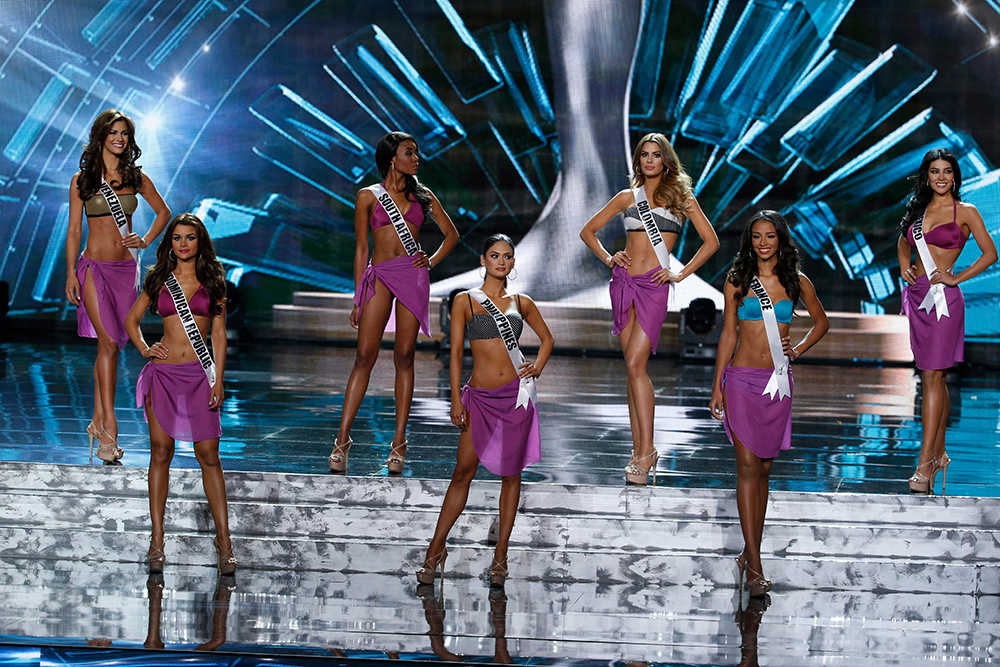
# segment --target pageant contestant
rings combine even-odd
[[[126,327],[133,343],[150,362],[142,370],[137,383],[137,407],[144,407],[150,434],[149,496],[152,533],[147,559],[151,573],[162,572],[165,560],[164,543],[164,516],[169,480],[169,468],[174,452],[175,441],[193,442],[195,454],[202,471],[203,484],[216,528],[215,546],[220,574],[234,574],[237,563],[230,540],[226,491],[219,455],[220,418],[227,347],[225,302],[226,298],[225,272],[216,257],[214,246],[202,221],[191,213],[185,213],[173,218],[156,252],[156,263],[146,276],[142,292],[126,318]],[[139,327],[140,320],[147,309],[163,318],[163,338],[147,346]],[[213,356],[209,354],[205,339],[210,327]]]
[[[774,458],[780,450],[790,449],[792,379],[789,365],[822,338],[829,328],[828,319],[809,279],[799,272],[798,252],[783,217],[775,211],[760,211],[749,220],[743,231],[740,248],[725,283],[724,327],[720,338],[710,410],[713,417],[722,421],[735,450],[737,465],[737,502],[745,549],[737,559],[741,589],[744,568],[747,572],[751,597],[761,597],[770,589],[770,582],[763,578],[760,556],[760,549],[768,495],[769,475]],[[814,324],[798,345],[791,346],[788,336],[794,305],[801,298]]]
[[[124,454],[117,444],[118,424],[114,410],[119,352],[129,339],[123,322],[137,296],[139,252],[157,237],[170,218],[170,211],[151,180],[135,162],[142,153],[135,141],[134,122],[118,110],[107,110],[98,116],[91,128],[89,142],[80,159],[80,171],[73,176],[69,190],[69,223],[66,242],[67,279],[66,294],[69,301],[77,306],[78,335],[98,339],[97,356],[94,367],[95,392],[93,417],[86,430],[89,437],[92,457],[94,438],[99,440],[97,456],[107,463],[116,463]],[[131,231],[131,217],[137,207],[136,194],[142,195],[157,215],[145,237]],[[88,224],[87,248],[78,256],[82,235],[82,219],[85,211]]]
[[[635,149],[632,161],[631,189],[622,190],[600,211],[589,220],[579,235],[586,245],[612,269],[610,287],[613,315],[612,335],[619,335],[627,369],[627,396],[633,443],[631,460],[625,469],[627,484],[645,485],[652,469],[655,483],[655,467],[658,456],[653,439],[655,396],[646,368],[650,354],[655,354],[661,329],[667,313],[670,282],[679,282],[696,271],[719,247],[717,236],[692,193],[690,176],[686,173],[665,136],[657,132],[643,137]],[[691,261],[676,274],[669,268],[669,256],[686,217],[690,219],[702,242]],[[623,214],[627,240],[625,250],[610,255],[595,234],[619,213]]]
[[[394,358],[396,374],[395,385],[396,429],[386,464],[389,474],[401,474],[407,448],[406,429],[414,385],[413,362],[418,329],[429,336],[429,270],[438,264],[455,246],[459,238],[456,228],[434,194],[418,181],[419,151],[413,136],[400,132],[392,132],[383,137],[376,147],[375,160],[384,182],[359,190],[355,207],[356,251],[354,268],[356,288],[355,305],[350,318],[352,326],[358,330],[357,356],[347,384],[340,427],[329,461],[330,472],[341,473],[347,470],[353,423],[367,390],[371,372],[377,358],[394,299],[396,300]],[[418,241],[421,225],[430,217],[446,236],[434,255],[429,257],[421,250]],[[368,244],[369,226],[374,244],[370,264]]]
[[[945,438],[950,406],[946,382],[948,369],[964,358],[964,297],[958,284],[980,273],[997,260],[997,250],[975,205],[961,202],[961,173],[958,160],[948,149],[933,149],[924,156],[901,225],[903,230],[898,242],[898,258],[902,278],[909,284],[903,289],[902,308],[909,321],[910,341],[916,365],[922,372],[922,446],[916,469],[909,481],[910,492],[932,494],[937,472],[943,471],[945,480],[950,459],[945,450]],[[952,270],[970,235],[974,236],[982,254],[976,261],[955,276]],[[916,248],[916,263],[911,262]]]
[[[504,234],[494,234],[484,244],[481,264],[486,270],[482,287],[457,295],[452,309],[450,374],[452,402],[451,420],[461,430],[455,468],[424,563],[415,575],[421,584],[433,583],[436,569],[440,567],[443,578],[447,535],[465,507],[471,482],[480,462],[491,472],[502,477],[500,500],[500,532],[488,574],[491,587],[502,588],[508,573],[507,550],[519,502],[522,469],[540,460],[540,440],[537,402],[534,381],[541,373],[553,348],[553,338],[536,305],[527,295],[509,293],[506,289],[508,276],[514,269],[514,248],[512,240]],[[526,362],[517,343],[525,321],[542,340],[535,362]],[[470,383],[459,392],[465,339],[469,340],[474,364]]]

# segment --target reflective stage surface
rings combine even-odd
[[[920,382],[913,369],[797,364],[791,452],[783,452],[773,467],[771,486],[777,490],[906,493],[920,447]],[[292,345],[232,349],[228,360],[221,449],[226,470],[324,473],[338,426],[344,388],[354,357],[353,349]],[[538,383],[544,460],[524,472],[525,481],[621,486],[631,444],[625,394],[624,362],[615,358],[553,357]],[[82,464],[89,461],[85,428],[91,416],[93,346],[69,341],[64,344],[6,344],[0,383],[0,460]],[[723,427],[708,414],[714,367],[653,358],[649,370],[657,396],[655,443],[660,453],[656,485],[689,488],[735,488],[735,467]],[[999,496],[1000,446],[1000,380],[986,370],[980,375],[953,376],[949,386],[953,412],[946,437],[952,462],[947,474],[948,495]],[[417,353],[416,384],[408,432],[410,446],[404,475],[432,479],[450,479],[458,431],[451,425],[447,359],[429,352]],[[354,428],[350,475],[383,475],[394,428],[393,371],[391,351],[383,350]],[[148,466],[148,435],[141,411],[135,407],[134,383],[144,361],[129,346],[121,361],[117,399],[124,465]],[[178,445],[174,466],[196,467],[191,445]]]

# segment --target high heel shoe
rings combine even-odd
[[[331,473],[345,473],[348,467],[348,460],[349,450],[354,441],[349,437],[347,442],[342,444],[336,444],[328,458],[329,462],[329,468]]]
[[[238,562],[231,547],[228,549],[223,549],[218,542],[218,536],[213,540],[213,544],[216,550],[218,559],[218,571],[220,575],[226,575],[230,576],[235,574],[237,568]]]
[[[408,443],[404,438],[403,444],[396,446],[392,446],[390,453],[386,461],[387,471],[389,475],[398,475],[402,474],[404,463],[405,465],[405,454]],[[402,454],[398,453],[402,450]]]
[[[436,570],[440,568],[442,583],[444,579],[444,569],[445,563],[448,553],[446,546],[442,551],[435,556],[426,558],[422,565],[415,573],[418,583],[423,584],[433,584],[435,578]]]
[[[149,549],[147,553],[147,557],[148,573],[151,575],[163,573],[165,562],[165,553],[164,548],[165,544],[156,547],[151,540]]]
[[[123,450],[117,444],[116,438],[112,437],[106,430],[102,429],[100,436],[100,443],[97,450],[97,457],[107,464],[116,465],[119,459],[123,458]],[[110,442],[105,442],[103,439],[105,435],[110,439]]]
[[[934,469],[937,459],[931,459],[931,460],[917,466],[914,473],[908,480],[910,492],[920,494],[929,494],[932,492],[933,478],[935,470]],[[921,468],[926,467],[930,465],[931,475],[925,475],[920,473]]]
[[[934,481],[938,472],[942,472],[943,475],[941,495],[945,495],[947,469],[950,464],[951,460],[947,453],[943,453],[941,456],[935,459],[935,463],[931,477],[931,489],[933,489]]]
[[[747,582],[751,598],[761,598],[765,597],[771,583],[764,578],[763,574],[746,565],[746,569],[749,574],[753,576],[753,580],[748,578]]]
[[[505,581],[509,574],[507,557],[505,556],[502,561],[498,561],[494,558],[488,572],[489,584],[491,589],[504,589]]]
[[[656,469],[656,464],[659,456],[658,451],[654,449],[651,453],[645,456],[637,458],[633,455],[629,463],[625,468],[626,477],[626,481],[628,485],[646,486],[651,472],[653,479],[653,484],[655,487]],[[643,468],[638,464],[648,459],[653,459],[648,469]]]
[[[100,440],[101,430],[97,428],[93,421],[91,421],[86,428],[86,433],[89,439],[90,451],[90,463],[92,464],[94,452],[94,441],[96,438],[100,444]]]
[[[735,559],[737,564],[739,573],[738,582],[738,589],[742,591],[742,584],[744,576],[744,573],[747,567],[745,558],[742,551]],[[772,585],[770,581],[765,579],[766,586],[766,590],[769,591],[772,589]]]

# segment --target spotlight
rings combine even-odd
[[[210,51],[210,47],[207,43],[203,45],[202,50],[202,51],[207,53],[208,52]]]
[[[689,360],[701,359],[706,360],[714,359],[717,354],[717,346],[721,335],[723,314],[716,309],[715,303],[712,299],[704,298],[699,298],[692,301],[687,308],[681,310],[680,315],[679,338],[680,342],[685,344],[682,353],[682,359]]]
[[[989,46],[992,47],[996,47],[1000,42],[1000,38],[997,37],[997,35],[990,35],[989,40]]]
[[[175,77],[171,83],[170,89],[178,92],[182,91],[185,85],[184,80],[179,77]]]
[[[967,12],[967,8],[965,4],[961,3],[956,3],[956,11],[961,15],[965,15]]]

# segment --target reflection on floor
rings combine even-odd
[[[862,366],[813,366],[797,365],[792,450],[779,456],[772,474],[772,489],[904,493],[920,447],[919,378],[911,369]],[[339,421],[344,387],[354,356],[352,349],[295,345],[231,350],[226,376],[222,447],[225,469],[324,473]],[[625,399],[624,365],[619,359],[554,357],[538,384],[542,417],[543,461],[525,472],[526,481],[620,486],[631,443]],[[93,346],[85,342],[62,344],[7,344],[0,365],[0,460],[87,464],[86,426],[91,413]],[[660,452],[657,484],[685,488],[734,488],[735,469],[724,430],[708,413],[713,367],[653,358],[649,367],[657,398],[655,443]],[[994,374],[955,376],[950,384],[952,415],[946,442],[953,462],[948,470],[948,495],[999,496],[1000,445],[995,436],[1000,422],[1000,383]],[[458,434],[450,422],[447,360],[423,351],[416,360],[416,386],[408,433],[410,445],[405,476],[431,479],[449,479]],[[394,426],[393,373],[391,352],[384,350],[354,428],[351,475],[383,475]],[[148,465],[148,437],[141,411],[135,408],[134,384],[143,362],[130,347],[124,355],[119,374],[118,413],[125,465]],[[196,467],[191,446],[179,445],[174,466]]]

